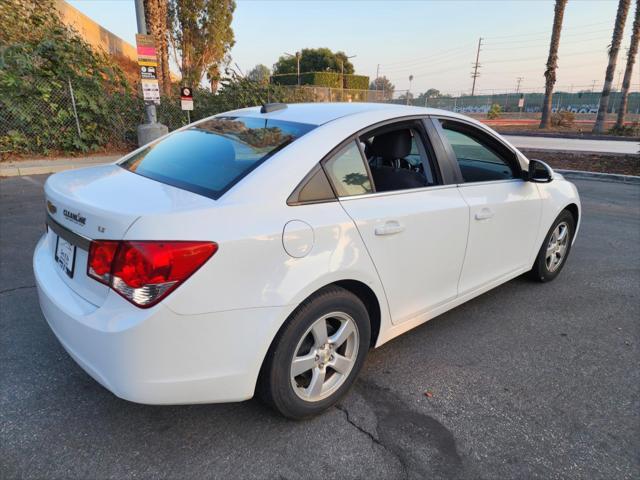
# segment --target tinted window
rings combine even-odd
[[[364,194],[372,191],[371,183],[361,154],[355,141],[350,143],[325,163],[325,167],[327,174],[331,179],[338,196],[348,196]]]
[[[479,139],[479,134],[472,135],[461,130],[452,128],[445,123],[443,126],[443,131],[453,150],[465,182],[472,182],[511,179],[516,178],[508,162],[499,155],[491,148],[483,143]]]
[[[387,128],[381,132],[375,132],[367,135],[362,138],[365,148],[365,152],[375,186],[376,191],[390,191],[417,188],[433,185],[437,183],[434,173],[433,164],[430,159],[420,134],[416,129],[406,127],[390,131]]]
[[[290,196],[287,202],[290,205],[302,203],[310,203],[332,201],[336,199],[334,192],[324,171],[319,164],[307,175],[307,176]]]
[[[310,125],[251,117],[219,117],[214,118],[172,135],[151,145],[120,164],[123,168],[149,178],[216,199],[266,159],[314,127]]]

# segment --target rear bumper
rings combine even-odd
[[[149,309],[138,309],[111,291],[102,305],[98,308],[77,295],[62,280],[50,252],[41,239],[35,250],[33,264],[40,305],[45,318],[62,345],[77,363],[96,380],[119,397],[133,402],[149,404],[178,404],[240,401],[252,397],[261,364],[272,339],[286,315],[286,307],[270,307],[193,315],[179,315],[161,304]],[[189,288],[187,283],[180,288]]]

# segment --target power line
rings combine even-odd
[[[546,34],[551,33],[547,30],[544,31],[532,32],[520,34],[494,36],[484,37],[489,40],[497,38],[510,38],[526,36],[535,35]],[[563,27],[563,31],[569,30],[580,29],[587,27],[599,25],[603,25],[605,24],[610,25],[613,23],[609,21],[603,21],[605,22],[600,22],[572,27]]]
[[[465,46],[461,46],[450,49],[440,52],[418,58],[408,60],[386,63],[380,65],[386,67],[402,64],[407,64],[420,63],[432,57],[435,57],[459,50],[466,49],[470,46],[465,44]]]
[[[425,60],[422,64],[418,64],[413,66],[389,69],[384,69],[384,73],[390,73],[394,75],[398,74],[402,72],[423,68],[428,66],[435,65],[448,62],[452,60],[457,61],[459,60],[454,60],[463,56],[467,56],[468,52],[462,52],[455,55],[449,55],[435,59],[431,60]]]

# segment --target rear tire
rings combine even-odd
[[[369,346],[371,330],[368,312],[362,301],[348,290],[335,286],[331,286],[321,290],[302,303],[290,316],[275,338],[262,366],[257,391],[260,398],[283,415],[293,419],[300,419],[317,415],[332,406],[347,393],[363,365]]]
[[[539,251],[532,269],[529,273],[530,277],[541,282],[547,282],[556,278],[565,265],[570,252],[575,231],[575,221],[573,216],[568,210],[564,210],[559,215],[554,222],[549,230]]]

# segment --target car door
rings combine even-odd
[[[469,233],[467,248],[458,290],[461,295],[531,267],[527,263],[531,257],[538,232],[542,206],[538,189],[533,183],[525,181],[515,152],[495,136],[470,123],[445,118],[438,120],[437,130],[441,133],[446,149],[459,169],[461,180],[459,191],[470,208]]]
[[[397,324],[417,316],[457,297],[457,286],[465,251],[469,218],[467,205],[454,182],[444,180],[421,120],[387,125],[380,129],[366,133],[350,142],[323,164],[343,207],[356,225],[380,276],[388,301],[392,321]]]

